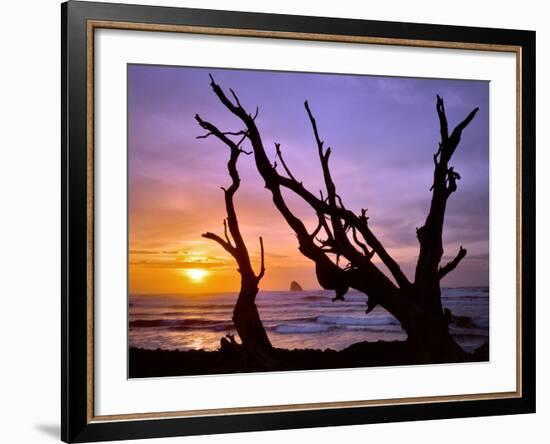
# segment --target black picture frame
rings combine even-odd
[[[61,5],[62,102],[62,174],[61,178],[62,200],[62,312],[61,439],[66,442],[82,442],[299,428],[528,413],[535,411],[535,32],[528,31],[312,17],[146,6],[70,1]],[[90,416],[89,377],[91,370],[88,358],[88,342],[94,329],[87,300],[88,288],[89,239],[88,226],[89,212],[87,171],[89,167],[87,148],[89,140],[87,98],[87,23],[92,20],[169,25],[178,25],[340,36],[366,36],[374,38],[473,43],[489,45],[513,45],[521,50],[521,200],[521,372],[521,396],[510,398],[385,405],[237,414],[107,421],[96,421]]]

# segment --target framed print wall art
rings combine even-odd
[[[77,442],[535,412],[535,33],[524,31],[79,2],[62,4],[62,140],[63,253],[62,274],[62,440]]]

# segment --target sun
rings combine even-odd
[[[185,270],[185,273],[189,279],[193,282],[200,282],[204,280],[208,273],[205,269],[197,268],[191,268]]]

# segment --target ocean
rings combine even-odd
[[[260,291],[256,300],[260,315],[272,343],[275,347],[288,349],[303,348],[341,350],[356,342],[386,340],[406,340],[406,335],[395,318],[379,305],[369,314],[365,315],[367,297],[362,293],[351,291],[345,296],[346,300],[332,302],[333,292],[321,290],[317,291],[305,291],[301,292],[277,291]],[[129,295],[129,325],[128,334],[129,346],[150,349],[185,350],[194,349],[215,350],[219,348],[221,338],[228,333],[236,334],[231,318],[233,307],[237,297],[236,293],[221,294],[185,295]],[[485,287],[470,287],[466,288],[442,288],[442,306],[449,308],[454,316],[461,317],[458,321],[450,325],[450,331],[460,345],[467,351],[472,351],[489,339],[489,289]]]

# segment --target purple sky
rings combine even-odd
[[[365,76],[130,65],[128,71],[130,250],[148,254],[146,260],[135,255],[135,263],[147,263],[148,270],[167,268],[165,263],[179,264],[181,268],[192,267],[193,256],[222,270],[232,268],[223,251],[199,236],[204,230],[219,232],[224,215],[223,197],[219,187],[229,183],[225,165],[229,154],[227,148],[211,137],[205,140],[195,139],[203,132],[194,120],[195,112],[224,130],[239,130],[242,126],[219,102],[209,87],[209,72],[224,89],[233,88],[245,108],[252,112],[259,106],[258,125],[266,146],[274,156],[273,142],[280,142],[286,159],[294,174],[308,188],[317,193],[322,186],[322,177],[314,139],[303,103],[307,98],[326,146],[332,147],[331,170],[339,192],[348,208],[356,210],[367,206],[371,227],[409,276],[413,276],[418,249],[415,228],[423,225],[429,204],[433,169],[432,157],[439,141],[439,128],[435,105],[435,94],[444,97],[449,126],[453,127],[476,106],[481,110],[466,130],[451,163],[463,178],[449,201],[444,232],[445,260],[455,255],[460,244],[469,250],[467,257],[442,283],[449,286],[488,285],[489,221],[489,125],[488,121],[489,83],[482,81],[419,79]],[[302,280],[309,289],[316,287],[312,263],[299,256],[295,237],[275,209],[250,156],[241,156],[238,165],[243,184],[237,196],[237,208],[244,235],[254,259],[257,254],[257,236],[264,235],[268,271],[265,285],[268,289],[285,288],[290,279]],[[140,267],[131,268],[131,287],[136,291],[154,291],[152,281],[139,280]],[[292,206],[312,227],[316,218],[299,200],[289,198]]]

